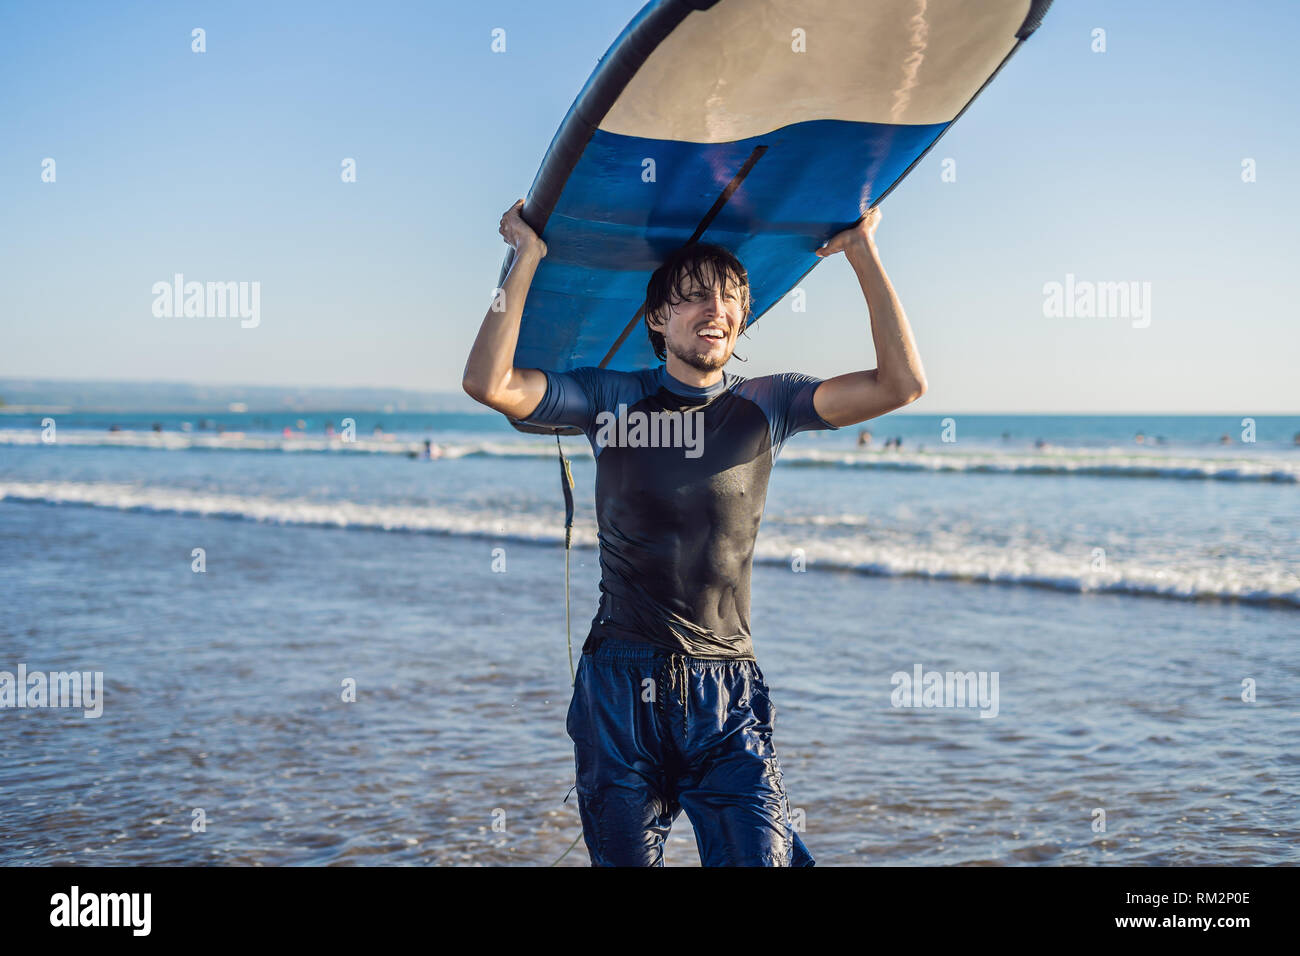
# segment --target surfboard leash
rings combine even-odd
[[[564,455],[558,432],[555,437],[561,466],[561,486],[565,504],[565,606],[566,642],[571,680],[571,687],[576,681],[571,642],[570,605],[570,556],[572,532],[575,510],[573,493],[574,483],[570,462]]]
[[[571,688],[576,682],[576,674],[573,662],[571,638],[570,607],[570,558],[572,531],[575,510],[573,493],[574,483],[570,462],[564,455],[558,432],[555,436],[561,469],[561,486],[565,504],[565,536],[564,540],[565,554],[565,601],[566,643],[571,680]],[[584,837],[581,830],[567,849],[548,866],[556,866],[577,844]]]

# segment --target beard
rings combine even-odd
[[[730,350],[726,350],[715,355],[710,352],[701,352],[687,347],[683,347],[673,340],[666,340],[667,349],[670,353],[689,366],[699,371],[706,372],[721,368],[727,363],[731,356]]]

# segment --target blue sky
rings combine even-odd
[[[554,131],[599,57],[642,4],[637,0],[580,2],[189,4],[8,3],[0,11],[0,266],[0,376],[262,384],[378,385],[454,391],[502,261],[498,216],[527,190]],[[931,388],[916,412],[1295,412],[1300,409],[1300,328],[1292,285],[1297,251],[1300,77],[1291,68],[1298,4],[1057,2],[1042,28],[885,205],[877,242],[916,334]],[[849,264],[837,256],[804,281],[809,313],[796,324],[780,304],[742,340],[743,375],[792,370],[825,376],[875,366],[864,304]],[[170,320],[152,315],[152,284],[180,272],[192,278],[260,281],[262,324],[242,330],[237,319]],[[1151,321],[1044,317],[1043,284],[1077,280],[1151,282]],[[342,158],[356,158],[357,183],[339,181]],[[191,28],[206,29],[207,53],[191,53]],[[490,52],[492,28],[507,30],[507,53]],[[40,182],[43,158],[56,160],[56,183]],[[957,160],[957,182],[940,181],[943,159]],[[1241,161],[1255,159],[1257,182],[1241,182]],[[1091,51],[1093,28],[1106,29],[1106,53]]]

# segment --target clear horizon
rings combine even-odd
[[[60,379],[45,377],[0,376],[0,388],[4,381],[42,381],[61,382],[68,385],[149,386],[191,386],[197,388],[308,390],[387,390],[433,396],[454,396],[462,398],[471,406],[466,412],[494,415],[500,414],[476,403],[460,389],[422,390],[389,385],[304,383],[291,385],[242,382],[207,382],[184,380],[82,379]],[[947,415],[1042,417],[1096,416],[1101,417],[1221,417],[1244,416],[1275,418],[1300,417],[1297,412],[1255,412],[1250,410],[1172,411],[1132,410],[1097,411],[1081,410],[1039,411],[993,410],[970,409],[965,410],[940,409],[933,411],[900,410],[888,413],[889,417],[940,417]],[[0,415],[15,408],[55,407],[57,403],[38,404],[10,402],[0,389],[0,399],[7,403],[0,406]],[[305,413],[335,411],[340,409],[323,406],[319,408],[298,408],[293,411]],[[249,406],[248,414],[285,410]],[[869,427],[868,421],[845,429]],[[87,406],[78,408],[87,412]]]

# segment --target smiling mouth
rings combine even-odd
[[[697,333],[697,337],[713,342],[721,342],[725,340],[726,336],[725,332],[719,329],[705,329]]]

